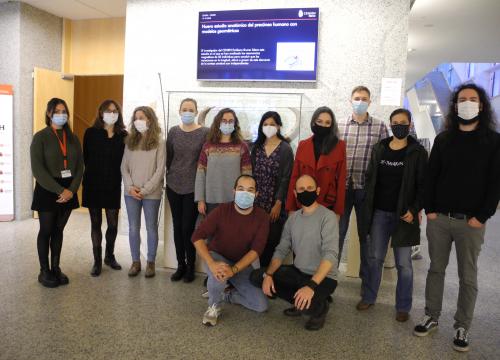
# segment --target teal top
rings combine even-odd
[[[54,178],[62,178],[61,171],[64,171],[64,157],[62,153],[58,139],[51,126],[47,126],[46,128],[36,133],[33,138],[30,149],[31,165],[33,175],[38,183],[45,189],[56,194],[61,194],[64,189]],[[73,179],[68,189],[74,193],[78,191],[82,178],[84,167],[81,146],[77,137],[65,126],[67,137],[67,166],[71,173]],[[63,140],[63,130],[57,130],[59,138]]]

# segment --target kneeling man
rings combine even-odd
[[[302,314],[311,316],[304,327],[308,330],[318,330],[323,327],[329,308],[329,298],[336,288],[337,280],[338,224],[337,218],[334,212],[317,203],[316,199],[320,191],[314,178],[308,175],[303,175],[297,180],[294,193],[302,208],[290,215],[285,225],[280,242],[276,248],[271,263],[265,272],[261,269],[252,272],[251,280],[255,286],[262,287],[263,293],[270,297],[275,295],[295,305],[283,313],[288,316],[301,316]],[[293,265],[281,265],[291,250],[295,255]]]
[[[251,284],[249,278],[253,269],[250,265],[256,261],[264,249],[267,241],[270,220],[268,214],[262,209],[252,206],[257,192],[255,179],[249,175],[241,175],[236,181],[234,190],[235,196],[234,202],[222,204],[212,211],[196,230],[192,236],[192,240],[198,253],[204,261],[208,278],[207,285],[209,298],[208,303],[208,308],[203,317],[203,325],[215,326],[221,313],[221,304],[225,302],[239,304],[253,311],[262,312],[266,311],[268,307],[267,299],[262,292]],[[232,286],[230,291],[226,289],[228,280]],[[211,238],[208,248],[205,241],[206,238]]]

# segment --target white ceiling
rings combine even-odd
[[[406,88],[410,87],[427,73],[441,63],[462,62],[500,62],[500,0],[416,0],[410,14],[409,47],[416,50],[408,53]]]

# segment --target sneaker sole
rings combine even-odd
[[[216,326],[216,322],[215,324],[210,321],[202,321],[202,324],[208,327],[211,327]]]
[[[425,333],[421,332],[418,332],[414,330],[413,333],[415,336],[420,337],[424,337],[430,334],[430,333],[435,331],[436,329],[437,331],[437,327],[437,326],[430,329],[426,332]]]
[[[453,348],[455,351],[462,352],[467,352],[469,351],[469,347],[464,347],[466,348],[457,346],[454,344],[453,343]]]

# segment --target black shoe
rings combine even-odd
[[[326,320],[326,317],[329,310],[329,302],[325,301],[323,307],[324,305],[323,309],[319,315],[312,317],[306,322],[305,327],[307,330],[314,331],[319,330],[323,327]]]
[[[50,270],[41,270],[39,275],[38,276],[38,280],[44,287],[53,288],[58,287],[59,283]]]
[[[174,273],[170,276],[171,281],[176,282],[181,280],[184,276],[186,272],[186,266],[181,264]]]
[[[285,316],[293,317],[297,317],[301,316],[302,312],[296,308],[294,307],[290,307],[292,308],[285,309],[283,312]]]
[[[190,283],[194,281],[195,277],[195,272],[194,265],[188,265],[185,272],[183,281],[186,283]]]
[[[433,319],[431,316],[425,315],[420,324],[416,325],[414,328],[414,335],[417,336],[421,337],[426,336],[431,332],[437,329],[438,325],[438,321]]]
[[[67,276],[63,273],[59,267],[51,269],[54,276],[57,280],[59,285],[65,285],[69,284],[69,280]]]
[[[100,247],[94,247],[93,250],[94,260],[94,264],[91,270],[91,276],[96,277],[100,275],[102,270],[102,247],[98,246]]]
[[[115,256],[113,255],[107,255],[104,260],[104,263],[108,266],[115,270],[121,270],[122,268],[122,267],[116,260]]]
[[[456,330],[456,334],[453,341],[453,346],[454,350],[461,352],[465,352],[469,351],[468,331],[464,328],[459,328]]]
[[[204,287],[206,288],[207,287],[208,277],[209,276],[205,277],[204,282]]]

